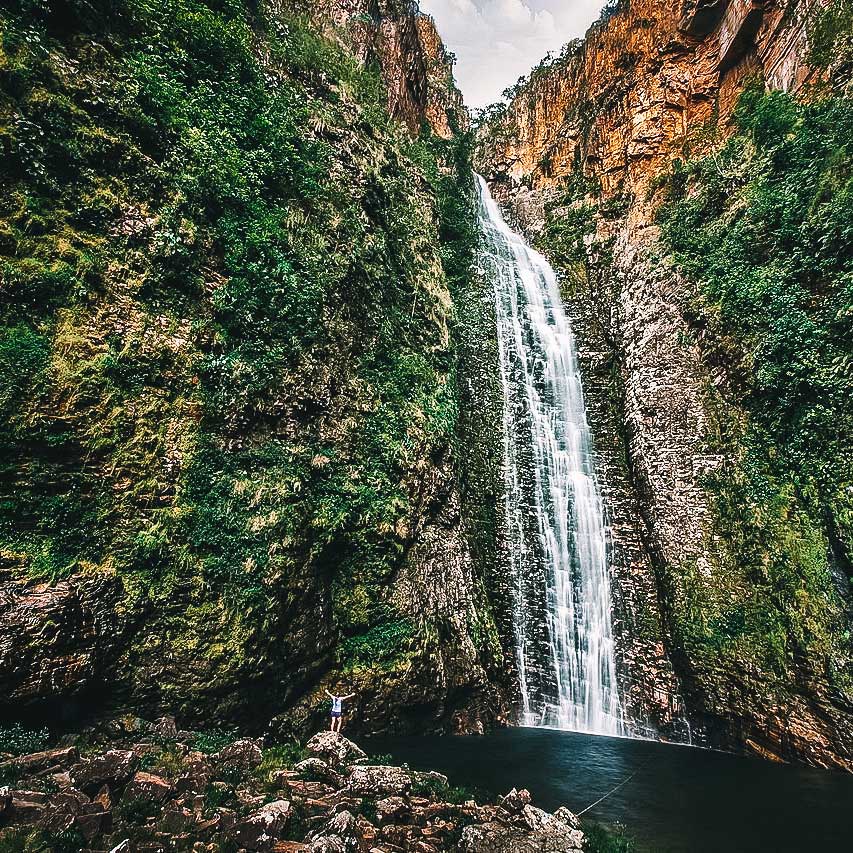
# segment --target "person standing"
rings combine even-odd
[[[325,691],[331,700],[331,716],[330,731],[339,733],[341,729],[343,709],[343,702],[355,696],[355,693],[339,696],[332,693],[327,689]]]

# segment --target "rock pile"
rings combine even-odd
[[[38,849],[139,853],[246,851],[260,853],[375,853],[459,851],[463,853],[565,853],[582,850],[585,838],[574,815],[564,808],[551,815],[533,806],[528,791],[514,789],[494,804],[462,803],[444,775],[372,762],[357,745],[335,732],[319,732],[303,747],[266,747],[255,739],[238,739],[210,753],[196,747],[198,735],[179,731],[168,718],[152,726],[112,724],[110,737],[0,760],[0,828],[0,848],[6,840],[39,844]]]

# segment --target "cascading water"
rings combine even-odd
[[[617,690],[610,610],[610,591],[603,509],[594,474],[589,433],[572,330],[563,306],[555,273],[545,258],[507,227],[485,181],[478,175],[480,224],[483,236],[481,263],[494,288],[501,376],[504,395],[505,504],[506,537],[523,723],[603,734],[626,734]]]

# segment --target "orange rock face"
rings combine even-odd
[[[796,664],[786,675],[787,687],[748,662],[739,667],[697,661],[690,648],[677,648],[669,627],[695,584],[709,597],[749,595],[726,577],[715,552],[720,541],[705,475],[728,460],[707,452],[715,431],[715,393],[726,381],[720,370],[705,364],[701,344],[684,310],[692,289],[665,260],[655,223],[657,182],[674,160],[709,152],[730,130],[731,112],[747,80],[759,75],[771,87],[797,91],[816,76],[806,63],[808,24],[826,0],[632,0],[606,21],[593,25],[585,40],[568,45],[561,57],[534,70],[505,108],[497,108],[479,132],[476,164],[509,218],[535,242],[544,234],[546,207],[563,215],[567,185],[582,186],[597,206],[579,273],[566,270],[567,306],[575,327],[603,494],[611,521],[614,621],[623,692],[634,718],[657,726],[684,713],[691,724],[691,736],[704,743],[853,769],[853,716],[808,664]],[[809,682],[807,696],[792,685]]]
[[[378,64],[387,96],[390,114],[406,123],[412,133],[416,133],[425,121],[438,136],[449,138],[455,128],[466,127],[468,122],[461,95],[453,82],[452,61],[439,36],[432,18],[419,12],[417,4],[404,0],[381,0],[377,3],[366,0],[319,0],[304,9],[316,23],[322,26],[326,34],[346,44],[362,62]]]

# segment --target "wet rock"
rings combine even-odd
[[[53,583],[36,582],[18,577],[10,571],[0,570],[0,706],[16,712],[21,702],[77,694],[101,674],[123,635],[123,625],[118,606],[123,594],[122,582],[117,575],[104,572],[89,573]]]
[[[370,797],[399,796],[408,793],[412,783],[412,774],[399,767],[379,765],[364,765],[353,768],[347,780],[347,790],[355,795]]]
[[[98,791],[103,785],[121,786],[127,783],[133,775],[138,765],[138,760],[132,751],[116,750],[111,750],[103,754],[87,760],[73,767],[70,772],[71,780],[75,787],[91,795]]]
[[[241,739],[225,747],[210,757],[215,764],[222,764],[244,770],[249,770],[259,765],[262,760],[262,750],[259,742],[251,739]]]
[[[165,778],[143,771],[139,771],[132,778],[125,790],[123,799],[128,800],[136,799],[162,803],[168,796],[171,791],[171,785]]]
[[[238,845],[250,851],[258,851],[265,853],[273,850],[273,846],[285,829],[292,811],[291,803],[286,800],[278,800],[266,805],[248,817],[237,826],[236,839]]]
[[[367,759],[366,753],[354,743],[338,733],[327,731],[316,733],[306,744],[307,751],[313,756],[322,760],[332,767],[336,768],[351,764]]]

